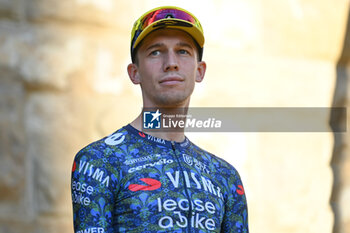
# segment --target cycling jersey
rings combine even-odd
[[[157,138],[139,131],[129,124],[111,135],[93,143],[82,149],[76,156],[73,164],[71,189],[72,193],[74,224],[75,233],[105,233],[130,232],[248,232],[248,222],[246,198],[240,177],[235,168],[225,161],[211,154],[195,145],[186,137],[184,141],[180,143]]]

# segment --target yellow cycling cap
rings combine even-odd
[[[134,24],[131,35],[131,56],[133,63],[137,47],[140,43],[147,35],[155,30],[162,28],[177,29],[182,30],[186,32],[193,37],[193,38],[198,45],[199,55],[199,60],[201,60],[203,51],[204,41],[203,29],[198,19],[194,15],[187,11],[178,7],[172,6],[163,6],[151,10],[142,15]]]

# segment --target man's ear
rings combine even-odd
[[[204,78],[204,77],[206,70],[206,63],[204,61],[200,61],[199,63],[198,61],[198,65],[196,73],[196,80],[194,81],[198,82],[201,82]]]
[[[133,63],[130,63],[127,67],[128,74],[131,81],[135,84],[140,84],[140,78],[137,65]]]

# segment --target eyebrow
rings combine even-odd
[[[186,47],[192,49],[193,49],[193,46],[191,44],[183,42],[180,42],[176,44],[179,46]]]
[[[154,48],[158,48],[164,46],[164,43],[157,43],[153,44],[146,48],[146,51]]]

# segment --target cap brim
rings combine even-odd
[[[197,42],[201,49],[204,45],[204,36],[202,32],[196,27],[192,24],[187,21],[178,19],[162,19],[146,27],[141,33],[136,40],[134,44],[133,49],[136,48],[143,39],[152,32],[159,29],[178,29],[186,32],[193,37],[193,39]]]

